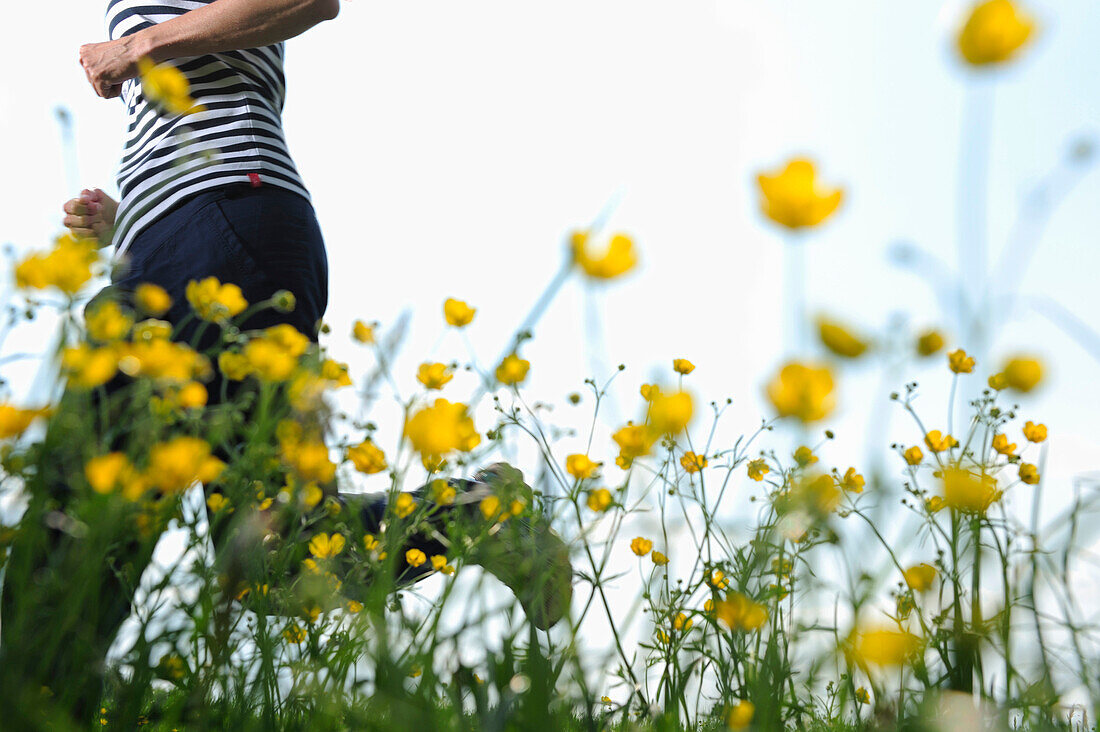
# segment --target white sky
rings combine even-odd
[[[958,143],[963,93],[975,79],[956,63],[949,40],[962,4],[719,0],[563,0],[550,4],[496,0],[345,1],[340,17],[289,43],[287,129],[290,147],[313,194],[330,255],[331,352],[361,373],[373,364],[346,336],[355,318],[391,323],[408,308],[414,325],[397,367],[407,390],[422,359],[464,359],[464,347],[453,334],[440,344],[442,299],[456,295],[481,308],[469,334],[483,363],[492,360],[560,262],[563,235],[588,221],[617,190],[625,194],[611,227],[634,235],[643,257],[639,272],[591,296],[570,282],[523,353],[533,364],[528,394],[559,405],[556,418],[583,424],[588,412],[570,412],[563,399],[591,374],[592,358],[584,346],[586,306],[603,312],[602,352],[610,365],[625,363],[618,417],[634,416],[638,384],[669,372],[672,357],[689,357],[699,366],[689,381],[698,396],[735,400],[726,422],[729,435],[752,430],[766,409],[759,387],[780,359],[781,239],[757,213],[754,173],[802,153],[818,159],[824,176],[848,189],[843,211],[808,242],[808,302],[868,330],[882,329],[896,312],[921,325],[945,322],[927,285],[887,262],[888,244],[906,238],[953,264]],[[7,4],[0,25],[0,148],[6,174],[0,181],[0,240],[23,250],[44,245],[58,229],[61,202],[76,193],[66,185],[53,108],[67,105],[76,119],[80,186],[112,188],[122,129],[121,103],[95,99],[75,59],[79,44],[103,39],[103,2],[63,0],[50,4],[48,26],[37,3]],[[1021,62],[996,75],[989,222],[992,252],[1003,247],[1022,197],[1082,135],[1095,137],[1100,116],[1100,5],[1091,0],[1029,1],[1043,28]],[[1032,311],[1006,309],[997,355],[1021,349],[1044,354],[1051,377],[1043,390],[1023,401],[1022,418],[1046,421],[1051,431],[1047,492],[1064,502],[1073,475],[1100,468],[1100,364]],[[1099,331],[1100,174],[1086,173],[1049,222],[1024,290],[1051,297]],[[929,422],[941,421],[948,378],[938,359],[935,367],[911,367],[882,392],[876,367],[857,365],[841,381],[843,407],[832,424],[840,437],[822,457],[828,464],[862,464],[862,427],[870,404],[914,377],[925,383],[922,407]],[[916,432],[898,417],[881,441],[916,441]],[[43,336],[40,331],[15,335],[5,350],[20,350]],[[472,384],[459,378],[443,395],[462,399]],[[30,368],[9,367],[3,374],[25,384]],[[612,456],[604,424],[596,452]]]

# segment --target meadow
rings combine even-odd
[[[232,282],[193,281],[185,293],[189,315],[175,325],[164,319],[173,297],[153,284],[85,308],[91,282],[109,266],[98,243],[66,235],[13,263],[5,332],[37,325],[47,310],[58,327],[42,369],[50,396],[34,404],[0,401],[0,496],[26,507],[19,520],[0,527],[4,609],[0,666],[4,729],[847,730],[1094,730],[1100,711],[1100,627],[1096,608],[1078,597],[1080,578],[1094,572],[1100,484],[1081,479],[1066,510],[1041,521],[1048,445],[1058,437],[1019,402],[1047,379],[1046,364],[1031,354],[994,357],[993,269],[962,240],[954,322],[948,326],[870,335],[807,311],[801,248],[845,204],[845,190],[824,180],[811,159],[793,158],[757,175],[760,211],[787,252],[784,292],[786,359],[760,385],[771,410],[739,438],[726,439],[725,403],[696,393],[689,354],[670,354],[666,378],[631,391],[630,418],[604,437],[601,410],[629,364],[594,375],[559,405],[588,414],[588,434],[560,423],[551,401],[527,389],[529,373],[554,364],[528,361],[523,351],[568,279],[610,288],[638,266],[640,246],[599,218],[565,238],[562,267],[491,363],[466,348],[419,364],[414,394],[399,388],[394,365],[403,325],[360,320],[341,338],[370,353],[374,367],[358,375],[292,327],[247,328],[256,313],[294,311],[293,292],[249,303]],[[889,375],[906,362],[929,362],[947,404],[921,402],[921,383],[892,383],[867,421],[867,440],[882,440],[866,465],[830,449],[840,376],[855,364],[877,363]],[[1011,63],[1028,49],[1035,28],[1024,9],[1004,0],[975,4],[955,39],[959,55],[978,71]],[[512,306],[447,298],[428,317],[466,346],[480,309]],[[169,69],[147,68],[145,89],[183,111],[194,105]],[[136,594],[124,648],[106,664],[105,616],[125,617]],[[385,478],[385,502],[340,489],[356,475]],[[182,538],[171,565],[146,572],[164,531]],[[907,422],[905,442],[890,442],[876,425],[888,409]],[[401,420],[375,421],[370,408],[384,398],[400,406]],[[359,413],[337,408],[335,394],[355,392]],[[473,392],[456,395],[456,375],[474,375]],[[563,450],[567,436],[587,442],[584,451]]]

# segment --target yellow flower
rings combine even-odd
[[[1024,483],[1030,485],[1038,484],[1040,480],[1040,475],[1036,466],[1029,463],[1021,463],[1018,467],[1018,475],[1020,480]]]
[[[742,730],[748,728],[752,721],[755,711],[755,707],[753,703],[747,700],[739,700],[730,710],[727,716],[727,724],[730,730]]]
[[[1034,443],[1040,443],[1046,440],[1048,433],[1045,424],[1036,424],[1031,421],[1027,421],[1023,429],[1023,434],[1028,441]]]
[[[669,559],[666,555],[661,552],[654,550],[651,555],[651,559],[654,564],[658,566],[664,566],[669,563]]]
[[[496,495],[489,495],[480,501],[479,508],[483,516],[487,520],[493,520],[501,514],[501,501]]]
[[[940,430],[931,430],[926,434],[924,442],[929,449],[934,453],[939,453],[958,446],[958,441],[949,434],[945,435],[941,434]]]
[[[372,440],[368,439],[357,445],[348,448],[347,455],[358,471],[367,474],[374,474],[384,471],[387,467],[385,455],[383,451],[374,444]]]
[[[566,457],[566,471],[577,480],[583,480],[595,477],[598,473],[599,468],[601,464],[590,460],[586,455],[580,454],[572,454]]]
[[[230,501],[221,493],[212,493],[207,499],[206,503],[209,509],[213,513],[218,513],[229,506]]]
[[[479,445],[480,439],[473,422],[468,414],[466,405],[461,403],[452,403],[444,399],[437,399],[432,406],[422,408],[407,421],[404,432],[412,444],[413,448],[423,456],[442,456],[457,450],[467,452]]]
[[[860,338],[839,323],[825,318],[819,318],[817,322],[820,340],[825,347],[834,354],[841,357],[854,359],[864,354],[870,346],[868,342]]]
[[[172,299],[164,288],[151,283],[142,283],[136,287],[134,295],[135,302],[142,311],[154,316],[161,316],[171,308]]]
[[[336,466],[331,460],[328,447],[321,441],[312,439],[305,441],[284,441],[281,445],[281,451],[284,461],[306,482],[330,483],[334,478]]]
[[[929,589],[932,585],[937,575],[936,569],[927,563],[922,563],[909,568],[904,571],[904,579],[909,588],[918,592],[923,592]]]
[[[990,375],[987,381],[989,387],[996,391],[1000,391],[1006,388],[1008,385],[1007,378],[1003,372]]]
[[[648,402],[652,401],[652,399],[660,393],[660,387],[655,384],[643,384],[640,388],[640,393],[644,400]]]
[[[649,454],[654,442],[649,430],[639,425],[628,424],[613,434],[613,440],[619,445],[620,453],[616,461],[621,469],[628,469],[636,458]]]
[[[137,343],[142,342],[150,342],[156,340],[166,340],[171,336],[172,330],[172,325],[165,321],[151,318],[139,322],[134,326],[132,337],[133,342]]]
[[[930,513],[935,513],[939,511],[944,507],[945,503],[943,498],[939,496],[933,496],[925,500],[925,506]]]
[[[686,633],[693,625],[693,621],[685,613],[681,612],[673,618],[673,626],[674,630],[680,631]]]
[[[777,509],[782,513],[791,508],[813,511],[819,514],[828,514],[836,510],[840,503],[842,494],[833,478],[829,475],[821,474],[810,477],[804,477],[790,492],[777,496]]]
[[[711,573],[711,575],[705,578],[706,583],[714,589],[719,590],[728,588],[729,581],[721,570],[716,570]]]
[[[367,324],[360,320],[356,320],[353,325],[352,335],[353,339],[362,344],[371,344],[375,343],[376,337],[374,332],[378,323]]]
[[[862,686],[856,689],[854,697],[856,702],[862,705],[870,703],[870,695],[866,688]]]
[[[761,174],[756,178],[762,195],[761,204],[763,213],[774,222],[791,229],[798,229],[818,225],[835,212],[841,202],[844,193],[839,189],[822,188],[817,184],[815,168],[811,161],[803,159],[794,159],[788,162],[784,170],[771,175]]]
[[[590,278],[608,280],[618,277],[632,270],[637,265],[637,257],[632,239],[621,233],[612,236],[606,250],[598,256],[594,256],[589,252],[588,245],[589,234],[585,231],[577,231],[572,234],[571,243],[574,261]]]
[[[1016,443],[1009,443],[1006,435],[1002,434],[996,434],[992,441],[992,448],[999,454],[1011,457],[1014,453],[1016,447]]]
[[[380,544],[378,540],[371,534],[365,534],[363,538],[364,549],[368,552],[372,552],[379,548]]]
[[[613,504],[613,498],[611,492],[606,488],[601,488],[588,492],[586,504],[589,509],[595,512],[600,513],[605,511]]]
[[[438,505],[453,505],[455,499],[457,495],[456,489],[450,485],[449,481],[442,479],[436,479],[431,482],[431,491],[432,501]]]
[[[777,375],[767,388],[767,395],[779,417],[794,417],[804,422],[814,422],[825,418],[833,409],[835,405],[833,377],[829,369],[810,364],[792,362],[783,366]]]
[[[849,467],[842,478],[839,480],[840,486],[843,490],[856,493],[861,493],[865,485],[865,480],[863,476],[858,473],[854,467]]]
[[[630,548],[637,556],[642,557],[649,553],[653,545],[652,541],[640,536],[635,538],[631,541]]]
[[[965,373],[971,373],[975,366],[975,361],[973,357],[968,356],[964,349],[958,349],[948,354],[949,369],[956,374]]]
[[[498,366],[495,373],[496,379],[501,383],[507,385],[513,385],[521,383],[526,379],[530,366],[530,361],[519,358],[514,352],[506,357]]]
[[[692,419],[693,413],[693,401],[690,394],[681,391],[667,394],[661,393],[654,397],[649,406],[649,422],[652,429],[659,435],[677,435],[685,429]]]
[[[169,441],[156,444],[150,449],[149,468],[146,474],[151,486],[168,493],[177,493],[184,490],[197,480],[203,483],[209,483],[217,479],[226,464],[211,455],[211,448],[208,443],[196,437],[180,436]]]
[[[239,287],[234,284],[223,284],[215,277],[208,277],[200,281],[192,280],[188,283],[185,293],[188,301],[195,312],[201,319],[209,321],[217,321],[233,317],[244,311],[248,305]]]
[[[346,543],[345,537],[341,534],[337,533],[330,535],[326,533],[318,533],[311,538],[309,542],[308,547],[310,554],[317,559],[330,559],[340,554],[345,547]]]
[[[681,465],[687,473],[694,473],[698,472],[702,469],[707,467],[708,461],[704,455],[699,455],[691,451],[687,451],[680,459]]]
[[[419,549],[414,548],[406,551],[405,556],[405,560],[408,565],[414,568],[421,567],[427,560],[425,553]]]
[[[124,453],[113,452],[108,454],[92,458],[85,465],[84,472],[89,484],[96,493],[107,494],[118,488],[125,474],[132,471],[132,465]]]
[[[448,298],[444,303],[444,314],[446,322],[451,326],[458,328],[465,327],[471,323],[478,309],[469,306],[466,302],[452,298]]]
[[[965,513],[984,513],[992,503],[1000,499],[1002,493],[997,487],[996,481],[991,475],[976,475],[967,470],[951,468],[944,471],[942,476],[944,505]]]
[[[1031,37],[1035,24],[1031,18],[1017,9],[1010,0],[987,0],[974,5],[957,38],[958,49],[964,60],[972,65],[979,66],[1004,63],[1012,59]]]
[[[797,448],[794,453],[793,456],[798,466],[803,468],[818,462],[818,458],[808,446],[803,445]]]
[[[714,612],[716,617],[733,631],[749,632],[757,630],[764,626],[768,619],[768,613],[765,606],[738,592],[730,592],[725,599],[719,599],[714,605]]]
[[[228,378],[235,381],[240,381],[246,378],[250,374],[252,369],[249,358],[241,354],[229,351],[223,351],[219,354],[218,361],[218,366],[220,371]]]
[[[407,493],[400,493],[395,500],[394,512],[398,518],[406,518],[415,511],[416,507],[415,499]]]
[[[753,480],[759,482],[763,480],[764,475],[771,471],[764,459],[760,458],[749,461],[747,468],[748,477]]]
[[[307,631],[296,624],[292,624],[283,632],[283,636],[290,642],[296,644],[300,644],[307,638]]]
[[[174,66],[169,64],[156,65],[149,57],[142,57],[138,64],[143,95],[151,103],[162,105],[169,113],[183,115],[205,111],[205,107],[198,104],[190,95],[190,84],[184,73]]]
[[[920,637],[908,632],[884,628],[859,631],[853,634],[850,645],[850,654],[853,661],[860,665],[893,666],[903,665],[917,655],[922,645]]]
[[[194,409],[202,407],[206,405],[208,401],[208,392],[204,385],[195,381],[189,381],[179,391],[177,395],[177,402],[180,407],[184,409]]]
[[[923,453],[919,446],[913,446],[905,450],[904,457],[907,463],[912,466],[919,465],[923,459]]]
[[[1002,370],[1008,387],[1018,391],[1026,393],[1031,391],[1042,381],[1042,366],[1040,361],[1034,358],[1024,357],[1014,357],[1005,362]]]
[[[53,287],[69,295],[76,294],[92,277],[91,266],[98,260],[96,239],[78,239],[69,233],[58,238],[55,242],[55,248],[46,254],[33,253],[17,265],[15,271],[16,286],[20,288],[44,289]]]
[[[440,363],[423,363],[418,367],[417,378],[428,390],[440,390],[449,382],[453,379],[453,375],[450,369],[446,364]]]
[[[7,403],[0,403],[0,440],[19,436],[26,430],[35,419],[48,413],[47,409],[19,409]]]
[[[144,377],[160,381],[173,382],[182,382],[198,378],[206,378],[211,370],[206,356],[196,352],[189,345],[158,338],[127,344],[118,344],[118,369],[133,377]]]
[[[920,334],[917,339],[916,348],[917,353],[922,357],[929,357],[939,352],[945,345],[945,338],[938,330],[930,329]]]
[[[349,600],[346,604],[346,609],[349,614],[356,614],[362,611],[363,607],[363,604],[357,601],[353,600]]]
[[[119,340],[127,336],[133,324],[133,317],[123,311],[116,301],[110,300],[99,305],[87,315],[86,324],[88,335],[93,340],[107,343]]]
[[[352,386],[352,382],[348,372],[348,365],[334,360],[325,358],[321,363],[320,378],[329,382],[334,382],[336,387]]]
[[[695,367],[693,363],[686,359],[681,358],[673,359],[673,367],[676,372],[682,375],[687,375],[694,371]]]

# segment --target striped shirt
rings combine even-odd
[[[233,183],[273,185],[310,197],[289,154],[282,129],[281,114],[285,102],[284,43],[258,48],[176,59],[166,62],[180,69],[190,82],[192,97],[206,109],[189,115],[173,114],[146,102],[139,79],[125,81],[120,94],[127,108],[126,140],[117,179],[121,197],[114,238],[117,256],[125,252],[138,235],[161,216],[198,192]],[[178,16],[216,0],[109,0],[106,18],[109,36],[113,41]]]

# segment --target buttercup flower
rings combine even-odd
[[[1038,359],[1027,357],[1015,357],[1006,361],[1002,369],[1007,387],[1025,393],[1032,391],[1042,380],[1042,365]]]
[[[971,373],[975,365],[975,360],[971,357],[962,349],[958,349],[948,354],[948,361],[950,370],[956,374],[965,373]]]
[[[643,384],[640,388],[640,393],[644,400],[648,402],[652,401],[652,399],[660,393],[660,387],[655,384]]]
[[[368,439],[355,446],[348,448],[347,455],[357,470],[366,474],[375,474],[383,471],[388,467],[384,453],[372,440]]]
[[[161,316],[171,308],[172,300],[167,291],[157,285],[149,283],[142,283],[137,286],[134,293],[134,300],[137,306],[144,312],[154,316]]]
[[[1029,442],[1036,443],[1040,443],[1047,439],[1047,427],[1043,424],[1036,424],[1029,420],[1025,424],[1023,431],[1024,436]]]
[[[849,467],[843,476],[838,481],[841,488],[847,492],[861,493],[865,485],[865,480],[863,476],[858,473],[854,467]]]
[[[376,340],[375,329],[378,323],[367,324],[360,320],[356,320],[353,325],[352,338],[358,342],[364,344],[373,344]]]
[[[669,561],[668,557],[664,554],[658,551],[654,550],[651,555],[651,559],[654,564],[658,566],[663,566],[668,565]]]
[[[566,460],[566,471],[577,480],[589,479],[597,475],[600,464],[589,459],[586,455],[580,454],[570,454]]]
[[[225,465],[222,461],[212,456],[210,444],[198,438],[187,436],[180,436],[169,441],[156,444],[150,449],[149,468],[146,473],[151,486],[168,493],[177,493],[184,490],[197,480],[203,483],[209,483],[217,479]]]
[[[472,419],[468,414],[466,405],[461,403],[452,403],[444,399],[437,399],[432,406],[425,407],[410,417],[405,427],[405,433],[415,449],[423,456],[442,456],[455,451],[467,452],[475,448],[480,442],[480,436],[477,432]]]
[[[631,541],[630,548],[637,556],[642,557],[649,553],[653,545],[652,541],[640,536],[635,538]]]
[[[911,589],[918,592],[924,592],[932,586],[937,574],[936,568],[926,563],[922,563],[917,565],[910,567],[904,571],[904,579],[907,586]]]
[[[86,316],[86,327],[90,338],[96,341],[107,343],[119,340],[126,337],[129,333],[134,322],[133,317],[127,313],[125,313],[116,301],[110,300],[99,305]]]
[[[727,715],[726,721],[730,730],[740,730],[747,729],[751,723],[753,719],[755,711],[755,707],[753,703],[747,700],[737,700],[737,703],[732,707]]]
[[[1016,447],[1016,443],[1009,443],[1006,435],[1002,434],[996,434],[993,439],[991,446],[999,454],[1011,457],[1014,453]]]
[[[215,277],[208,277],[200,281],[192,280],[188,283],[185,291],[186,297],[192,308],[201,319],[209,321],[217,321],[233,317],[244,311],[248,305],[239,287],[234,284],[223,284]]]
[[[794,417],[805,423],[823,420],[835,408],[834,385],[832,374],[827,367],[819,367],[815,365],[793,362],[784,365],[767,388],[767,395],[779,417]]]
[[[673,629],[682,632],[688,632],[693,625],[693,621],[684,613],[680,611],[673,619]]]
[[[621,452],[616,460],[617,465],[625,470],[630,467],[634,459],[648,454],[652,448],[654,440],[649,431],[644,426],[629,424],[619,429],[612,437],[619,446]]]
[[[448,298],[444,303],[444,316],[447,323],[452,327],[461,328],[470,324],[474,318],[477,310],[469,306],[466,302],[452,298]]]
[[[417,378],[428,390],[440,390],[445,385],[453,379],[453,374],[450,368],[446,364],[440,363],[423,363],[418,367]]]
[[[680,462],[685,471],[689,473],[695,473],[708,466],[708,461],[704,455],[699,455],[689,450],[680,458]]]
[[[17,437],[27,430],[35,419],[48,413],[47,409],[21,409],[3,401],[0,405],[0,440]]]
[[[916,344],[916,351],[922,357],[928,357],[937,353],[942,350],[945,344],[945,338],[938,330],[927,330],[919,335]]]
[[[514,352],[506,357],[497,368],[495,374],[497,380],[501,383],[507,385],[513,385],[521,383],[526,379],[530,366],[530,362],[520,358]]]
[[[803,445],[797,448],[793,454],[795,460],[799,467],[805,467],[817,463],[819,459],[808,446]]]
[[[607,510],[613,504],[613,497],[610,491],[605,488],[588,491],[586,503],[587,507],[594,512],[601,513]]]
[[[118,354],[112,347],[93,348],[84,343],[77,346],[64,349],[62,356],[62,367],[69,377],[69,383],[74,386],[87,389],[95,388],[108,382],[118,372]]]
[[[856,689],[854,697],[856,702],[862,705],[870,703],[870,695],[866,688],[862,686]]]
[[[414,548],[406,551],[405,558],[407,564],[414,568],[421,566],[427,561],[427,557],[424,552],[419,549]]]
[[[741,632],[749,632],[757,630],[764,626],[768,618],[768,612],[765,606],[738,592],[727,593],[726,599],[719,599],[714,605],[715,616],[731,630]]]
[[[45,289],[53,287],[68,295],[75,295],[92,277],[91,267],[98,260],[96,239],[80,239],[67,233],[56,240],[54,249],[45,254],[33,253],[15,267],[15,277],[17,288]]]
[[[748,462],[747,467],[748,477],[753,480],[759,482],[763,480],[764,475],[771,471],[764,459],[760,458]]]
[[[613,279],[625,274],[637,265],[637,257],[632,239],[624,234],[619,233],[612,236],[607,248],[602,254],[594,255],[589,251],[589,233],[585,231],[577,231],[572,234],[571,240],[572,252],[575,264],[591,278],[606,280]]]
[[[798,229],[818,225],[836,211],[842,200],[843,194],[841,190],[820,187],[816,180],[816,172],[812,162],[804,159],[794,159],[789,162],[783,171],[771,175],[761,174],[756,178],[762,195],[761,205],[763,213],[774,222],[791,229]]]
[[[415,499],[407,493],[400,493],[395,501],[394,508],[394,513],[400,518],[406,518],[415,511],[416,507]]]
[[[997,486],[996,479],[991,476],[983,474],[977,475],[965,469],[948,468],[943,472],[942,481],[944,504],[963,513],[984,513],[992,503],[1000,499],[1001,493]]]
[[[1018,467],[1018,475],[1021,482],[1030,485],[1038,484],[1040,480],[1040,475],[1036,466],[1029,463],[1020,463]]]
[[[958,441],[949,434],[945,435],[941,434],[940,430],[931,430],[926,435],[924,440],[927,447],[934,453],[939,453],[958,446]]]
[[[868,349],[870,344],[856,335],[839,323],[825,318],[819,318],[817,322],[820,340],[825,347],[834,354],[840,357],[854,359],[864,354]]]
[[[685,429],[692,419],[693,413],[693,402],[690,394],[682,391],[668,394],[662,393],[654,397],[649,406],[649,424],[657,434],[677,435]]]
[[[993,374],[988,377],[987,383],[990,388],[996,391],[1004,390],[1008,385],[1007,379],[1004,373],[999,373]]]
[[[921,640],[918,636],[905,631],[886,628],[855,631],[850,642],[849,653],[854,662],[860,665],[897,666],[905,664],[918,653],[922,645]]]
[[[1018,10],[1010,0],[987,0],[974,5],[957,38],[958,50],[965,61],[974,66],[981,66],[1005,63],[1015,57],[1032,35],[1035,25],[1031,18]]]
[[[694,364],[686,359],[678,358],[673,360],[673,367],[676,372],[682,375],[689,375],[695,368]]]
[[[923,454],[919,446],[913,446],[905,450],[904,457],[907,463],[912,466],[919,465],[923,459]]]
[[[138,65],[143,95],[148,101],[161,106],[172,114],[185,115],[205,111],[205,107],[197,103],[190,95],[190,84],[183,72],[171,64],[156,65],[149,57],[139,59]]]

